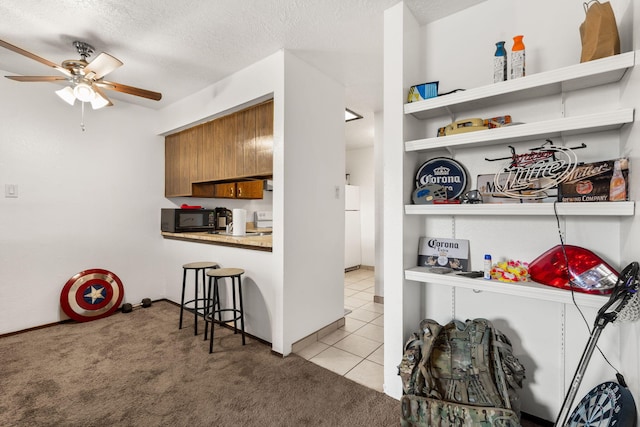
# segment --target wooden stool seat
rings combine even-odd
[[[220,269],[211,270],[206,272],[206,275],[212,277],[217,277],[219,278],[237,276],[243,274],[244,274],[244,270],[239,268],[218,268]]]
[[[210,262],[204,261],[206,262],[193,262],[182,265],[184,269],[194,269],[213,268],[217,268],[219,267],[218,263],[214,262]]]

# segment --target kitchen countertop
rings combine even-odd
[[[210,234],[207,232],[185,232],[181,233],[161,232],[163,238],[210,244],[236,247],[245,249],[265,251],[272,251],[272,234],[259,235],[237,236],[222,234]],[[265,230],[257,229],[247,229],[247,232],[259,232]]]

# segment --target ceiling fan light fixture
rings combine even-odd
[[[76,98],[74,94],[73,89],[70,89],[72,88],[68,86],[64,88],[56,91],[55,92],[60,98],[72,106],[74,105]]]
[[[95,96],[93,100],[90,101],[93,109],[96,110],[104,107],[108,105],[109,105],[110,101],[97,92],[95,92]]]
[[[89,102],[93,101],[96,95],[92,87],[88,84],[84,82],[79,82],[73,89],[73,93],[77,99],[83,102]]]

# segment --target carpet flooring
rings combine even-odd
[[[217,325],[213,354],[208,353],[209,344],[202,335],[194,336],[192,318],[187,315],[184,329],[178,330],[179,307],[161,300],[148,308],[139,308],[128,314],[117,313],[107,318],[85,323],[67,323],[0,338],[0,425],[9,426],[236,426],[399,426],[400,408],[397,400],[367,388],[294,355],[283,358],[271,353],[269,346],[248,337],[246,346],[241,346],[241,336]]]

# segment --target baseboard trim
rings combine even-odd
[[[538,425],[540,426],[549,427],[553,427],[554,423],[552,422],[538,417],[524,412],[521,412],[521,419],[527,420],[533,422]]]
[[[75,322],[73,319],[66,319],[60,321],[38,326],[8,333],[0,334],[0,339],[7,337],[24,333],[32,331],[51,327],[63,324]],[[269,346],[272,346],[272,343],[248,333],[245,332],[245,336]],[[152,303],[164,301],[180,308],[180,304],[165,298],[162,298],[157,300],[153,300]],[[218,324],[226,328],[233,330],[233,326],[225,324]],[[193,309],[185,308],[185,311],[193,313]],[[119,312],[121,312],[121,308],[120,308],[112,314]],[[276,354],[280,353],[274,352]]]
[[[310,345],[315,343],[325,336],[337,330],[345,325],[345,319],[346,318],[342,317],[317,331],[299,340],[292,344],[292,353],[296,353],[299,352]]]

